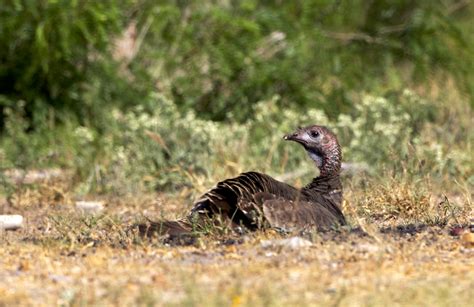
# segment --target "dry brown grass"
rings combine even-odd
[[[230,235],[215,234],[199,238],[188,246],[173,246],[158,240],[147,241],[127,232],[126,227],[145,215],[152,217],[176,217],[186,211],[189,200],[186,192],[182,196],[142,195],[138,197],[98,197],[107,203],[103,214],[96,216],[85,216],[74,209],[74,198],[67,185],[51,184],[20,188],[7,199],[0,200],[0,213],[22,213],[26,219],[26,227],[16,232],[0,232],[0,305],[70,305],[74,306],[95,305],[137,305],[141,306],[164,305],[220,306],[343,305],[439,305],[468,306],[474,299],[474,249],[466,245],[457,237],[449,236],[449,228],[454,225],[467,225],[472,204],[468,193],[451,195],[446,199],[430,191],[431,187],[426,185],[416,185],[393,180],[388,183],[369,183],[366,188],[354,187],[347,189],[345,210],[352,225],[337,232],[306,236],[313,242],[313,246],[295,249],[263,246],[262,240],[281,239],[282,235],[270,231],[238,237]]]

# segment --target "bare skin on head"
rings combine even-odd
[[[345,219],[341,210],[342,194],[342,188],[340,177],[342,155],[340,146],[334,133],[324,126],[312,125],[303,128],[299,128],[294,132],[284,136],[284,140],[293,141],[303,146],[310,158],[315,162],[320,174],[304,187],[298,189],[264,174],[256,172],[249,172],[243,173],[236,177],[219,182],[216,186],[204,194],[194,205],[189,215],[180,220],[152,222],[138,226],[140,233],[147,235],[155,233],[175,236],[190,234],[193,230],[205,224],[214,223],[224,224],[232,229],[253,231],[263,228],[276,228],[288,231],[315,229],[322,230],[345,224]]]
[[[340,146],[336,137],[330,130],[323,126],[314,125],[303,128],[299,128],[294,133],[284,136],[285,140],[295,141],[303,146],[309,155],[315,162],[320,171],[320,176],[332,176],[340,174],[342,156]]]

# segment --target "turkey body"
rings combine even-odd
[[[217,215],[222,216],[229,226],[234,227],[244,226],[248,229],[255,230],[262,227],[273,227],[282,229],[286,231],[315,227],[320,229],[329,228],[337,224],[345,225],[345,219],[340,208],[342,199],[342,187],[339,177],[329,178],[318,177],[302,189],[297,189],[285,183],[279,181],[265,174],[254,172],[246,172],[236,177],[219,182],[216,187],[204,194],[195,204],[188,219],[211,218]]]
[[[148,234],[152,233],[167,234],[171,236],[177,236],[190,233],[209,224],[217,225],[223,225],[235,230],[246,230],[253,231],[264,228],[276,228],[286,231],[305,230],[311,228],[320,230],[327,229],[347,223],[341,210],[342,194],[342,185],[340,180],[341,152],[336,136],[326,128],[322,126],[314,125],[299,129],[292,134],[286,135],[283,139],[297,142],[303,146],[320,171],[320,175],[316,177],[308,184],[300,189],[279,181],[268,175],[257,172],[245,172],[234,178],[227,179],[220,182],[198,199],[187,216],[180,220],[152,222],[145,225],[139,225],[140,232]]]

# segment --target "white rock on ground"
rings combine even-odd
[[[0,215],[0,229],[9,230],[15,230],[21,228],[23,224],[23,216],[19,215]]]
[[[362,253],[375,253],[380,251],[380,247],[374,244],[366,243],[362,243],[355,245],[354,249],[359,252]]]
[[[104,208],[103,202],[95,201],[77,201],[76,204],[76,208],[83,212],[83,213],[94,214],[101,212]]]
[[[263,248],[276,247],[280,247],[292,249],[297,249],[305,247],[308,247],[314,245],[308,240],[304,239],[300,237],[295,236],[290,238],[274,240],[265,240],[260,243],[260,244]]]

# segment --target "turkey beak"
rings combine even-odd
[[[288,134],[283,137],[284,140],[293,141],[295,141],[301,143],[302,141],[300,134],[297,132],[293,132],[295,133]]]
[[[292,140],[295,136],[295,134],[286,134],[288,135],[284,135],[283,138],[285,140]]]

